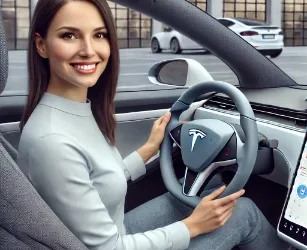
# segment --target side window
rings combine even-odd
[[[218,21],[226,27],[229,27],[235,24],[231,21],[222,19]]]
[[[227,27],[227,20],[221,19],[222,20],[218,20],[221,24]]]
[[[227,23],[228,21],[227,27],[230,27],[234,25],[235,23],[231,21],[227,20]]]
[[[168,26],[164,27],[163,31],[166,32],[171,32],[173,29],[170,27],[166,27]]]

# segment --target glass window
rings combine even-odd
[[[207,1],[205,0],[188,0],[188,2],[192,3],[192,4],[201,9],[204,11],[208,10],[207,9]]]
[[[285,46],[307,46],[307,0],[294,1],[292,0],[283,0],[282,5],[282,29],[284,30],[285,42]]]
[[[221,20],[217,20],[226,27],[229,27],[233,25],[234,23],[234,22],[227,20],[223,19],[219,19]]]
[[[3,21],[6,34],[8,50],[22,50],[27,49],[28,45],[28,36],[30,21],[30,15],[29,0],[2,0],[0,3],[0,7],[2,14]]]
[[[152,23],[152,19],[149,17],[136,11],[127,8],[118,4],[114,4],[113,2],[107,1],[112,11],[116,26],[119,42],[119,48],[135,48],[150,47],[151,35]]]
[[[224,17],[233,18],[244,18],[257,20],[262,21],[266,21],[266,1],[264,0],[224,0],[223,11],[223,15]]]

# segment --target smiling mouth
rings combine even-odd
[[[82,63],[78,64],[80,63],[75,63],[69,64],[78,72],[84,74],[90,74],[95,73],[95,72],[97,68],[97,64],[98,66],[99,62],[95,63],[90,63],[86,64]]]

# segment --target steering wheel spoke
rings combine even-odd
[[[199,173],[197,173],[193,171],[188,168],[186,168],[184,179],[183,188],[182,187],[183,193],[184,195],[189,196],[197,196],[200,192],[200,191],[204,190],[214,175],[223,171],[223,170],[230,169],[231,169],[232,166],[235,170],[235,167],[233,167],[236,163],[236,159],[231,159],[224,161],[211,163],[208,168],[207,168],[203,171]],[[225,167],[229,167],[229,168],[225,168]]]
[[[179,123],[176,127],[169,132],[169,134],[174,143],[180,148],[181,148],[181,145],[180,138],[182,126],[184,124]]]

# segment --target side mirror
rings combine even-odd
[[[149,81],[155,84],[159,85],[170,86],[174,86],[187,88],[202,82],[208,81],[212,81],[213,79],[206,69],[198,62],[193,59],[178,58],[180,59],[174,59],[170,60],[162,61],[152,66],[149,71],[148,75]]]

